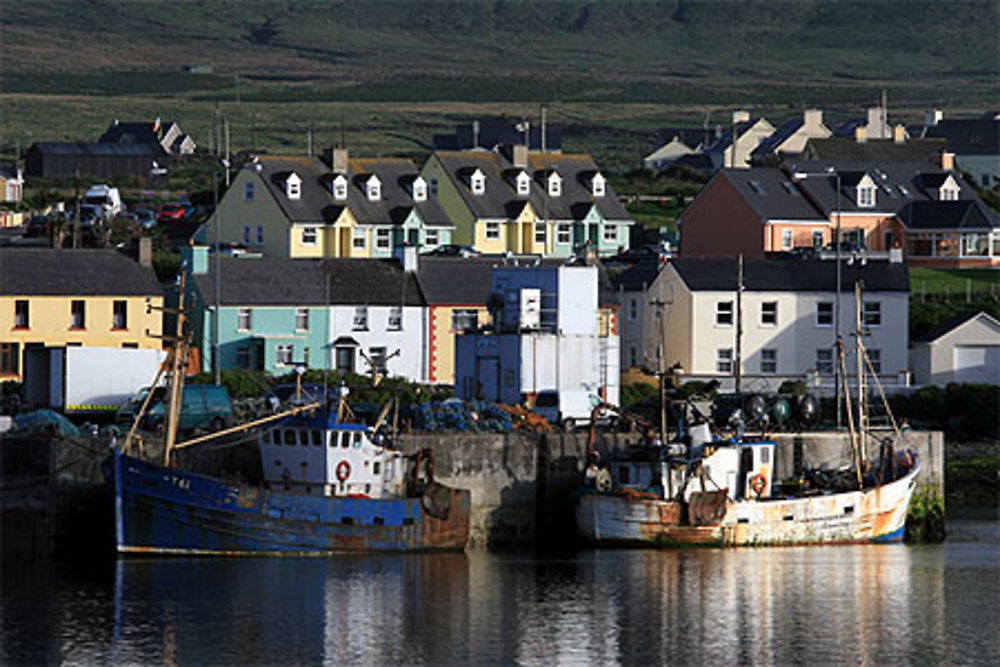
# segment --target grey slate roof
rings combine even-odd
[[[761,141],[756,148],[752,151],[751,156],[756,159],[762,158],[772,154],[790,137],[804,125],[804,119],[801,117],[788,120],[781,125],[770,135]]]
[[[909,230],[958,230],[969,231],[980,230],[985,232],[1000,228],[1000,216],[990,210],[979,200],[935,201],[919,201],[911,202],[898,213],[900,219]]]
[[[131,259],[114,250],[94,249],[71,250],[44,248],[0,248],[0,295],[13,296],[163,296],[163,291],[152,269],[143,267]]]
[[[897,143],[891,140],[869,140],[861,144],[852,138],[815,138],[809,138],[803,151],[804,158],[815,160],[859,160],[887,162],[892,161],[901,161],[910,162],[925,161],[939,164],[940,155],[945,148],[945,142],[940,139],[911,139],[901,143]]]
[[[799,291],[803,292],[836,291],[836,263],[832,261],[788,258],[759,260],[749,259],[744,260],[744,286],[746,291]],[[691,291],[733,291],[737,290],[738,262],[736,258],[679,258],[669,261]],[[845,260],[841,267],[841,292],[852,292],[856,281],[860,279],[864,281],[865,291],[909,292],[909,273],[905,264],[877,261],[870,261],[863,265],[859,263],[848,264]]]
[[[610,184],[606,184],[605,196],[599,197],[592,196],[588,180],[600,171],[589,155],[554,153],[529,153],[526,167],[516,167],[501,152],[467,151],[440,151],[435,154],[447,171],[466,204],[477,219],[511,219],[522,211],[525,203],[530,203],[539,217],[555,220],[581,220],[593,205],[606,220],[631,223],[631,217],[616,196]],[[548,196],[545,178],[554,169],[562,179],[562,194],[556,198]],[[473,195],[469,179],[477,168],[484,174],[486,181],[485,194]],[[523,169],[532,178],[528,195],[518,195],[514,178]]]
[[[154,122],[116,122],[110,125],[106,131],[102,134],[98,141],[104,143],[160,143],[160,135],[154,130]],[[164,136],[174,124],[165,122],[160,124],[160,130]]]
[[[804,194],[827,216],[839,210],[848,213],[886,212],[896,214],[910,202],[928,200],[936,197],[936,193],[928,191],[925,181],[931,175],[940,175],[942,181],[947,172],[927,162],[819,161],[800,160],[783,162],[782,168],[787,174],[802,173],[808,177],[796,180]],[[875,206],[871,208],[858,208],[853,187],[864,173],[869,173],[878,187]],[[959,197],[962,201],[977,199],[974,189],[955,172],[950,172],[960,187]],[[835,175],[826,175],[832,166],[841,176],[841,193],[838,201]]]
[[[937,125],[931,126],[926,129],[925,136],[946,139],[949,151],[963,155],[1000,155],[1000,122],[988,114],[984,117],[975,119],[947,119],[939,121]]]
[[[220,304],[229,306],[384,305],[422,306],[425,302],[414,275],[405,272],[395,260],[361,259],[336,259],[318,260],[260,257],[219,257],[221,297]],[[194,276],[198,290],[208,300],[213,293],[215,276],[210,272]],[[215,261],[208,263],[211,269]]]
[[[261,156],[256,163],[259,167],[259,175],[290,223],[333,223],[346,206],[354,215],[360,224],[400,224],[414,207],[426,224],[432,226],[450,226],[450,222],[435,196],[429,193],[427,201],[415,203],[407,187],[419,173],[411,161],[403,159],[349,159],[347,200],[336,200],[332,193],[332,183],[336,175],[319,158],[299,157]],[[365,187],[368,176],[376,174],[381,182],[380,201],[368,202]],[[285,182],[293,171],[302,181],[299,200],[289,199],[285,192]]]
[[[818,221],[826,221],[826,216],[822,214],[789,178],[783,171],[777,168],[757,167],[746,169],[722,169],[716,178],[726,178],[763,220]]]
[[[990,314],[984,311],[977,311],[973,310],[955,316],[943,322],[920,335],[914,337],[912,342],[929,342],[934,341],[957,328],[972,320],[983,316],[997,325],[1000,325]]]
[[[84,142],[36,142],[31,148],[45,155],[111,156],[120,157],[150,156],[159,159],[167,155],[159,144],[90,143]]]
[[[433,135],[433,150],[463,150],[480,149],[491,150],[499,146],[525,142],[525,133],[508,119],[486,119],[456,126],[455,134]],[[547,150],[561,150],[561,131],[550,124],[546,126],[545,145]],[[528,146],[533,150],[540,150],[542,145],[541,124],[532,124],[528,129]]]
[[[612,281],[615,288],[622,288],[627,291],[636,291],[644,289],[651,285],[658,275],[663,266],[657,258],[652,260],[643,260],[632,265],[617,274]]]
[[[492,289],[492,271],[494,267],[507,266],[550,266],[554,267],[573,263],[558,259],[510,259],[502,257],[478,257],[474,258],[438,257],[423,255],[419,258],[417,275],[420,286],[428,305],[484,306]],[[618,302],[614,287],[603,265],[598,265],[598,299],[600,307],[615,306]]]

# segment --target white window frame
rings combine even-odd
[[[237,331],[252,331],[253,308],[247,307],[239,307],[237,313],[237,326],[236,324]]]
[[[358,250],[363,250],[367,248],[367,233],[365,229],[358,227],[354,227],[352,234],[352,248]]]
[[[293,172],[286,181],[286,194],[289,199],[297,200],[301,198],[301,179]]]
[[[880,327],[882,324],[882,304],[878,301],[863,301],[862,322],[867,327]]]
[[[552,173],[548,178],[548,195],[551,197],[560,197],[562,193],[562,177],[557,173]]]
[[[470,180],[471,190],[473,195],[481,195],[485,194],[486,182],[485,176],[478,168],[472,175]]]
[[[541,220],[534,223],[534,243],[537,245],[545,245],[547,242],[547,224]]]
[[[333,180],[333,192],[335,200],[342,201],[346,200],[348,195],[348,185],[346,177],[339,175]]]
[[[834,363],[833,350],[830,348],[821,348],[816,350],[815,364],[817,373],[825,375],[832,375],[834,372]]]
[[[816,327],[822,327],[826,328],[833,327],[834,323],[834,310],[832,301],[819,301],[817,304],[815,323]],[[825,311],[828,315],[828,321],[824,322],[821,317],[825,309],[822,309],[821,306],[828,306],[828,310]]]
[[[959,190],[956,188],[946,187],[942,186],[940,189],[939,199],[943,201],[957,201],[959,198]]]
[[[560,245],[567,245],[571,243],[572,239],[572,228],[570,224],[566,223],[559,223],[557,226],[557,234],[556,243]]]
[[[781,246],[782,250],[791,250],[794,245],[794,231],[790,229],[783,229],[781,232]]]
[[[822,247],[824,239],[824,232],[821,230],[813,230],[811,237],[813,247]]]
[[[381,183],[376,175],[372,175],[366,182],[366,194],[368,201],[374,202],[380,200],[381,196]]]
[[[857,188],[857,198],[858,206],[862,208],[873,208],[875,205],[875,188],[872,186],[867,186],[859,185]]]
[[[881,350],[868,348],[866,350],[873,372],[877,375],[882,375],[882,363]]]
[[[453,332],[473,331],[478,328],[478,311],[474,309],[456,309],[452,311],[452,318],[451,327]]]
[[[392,243],[392,230],[388,229],[377,229],[375,243],[377,249],[384,250],[391,249]]]
[[[367,306],[357,306],[356,305],[352,323],[352,330],[357,331],[367,331],[369,327],[369,312]]]
[[[403,310],[402,306],[392,306],[389,310],[387,324],[387,331],[403,331]]]
[[[777,348],[765,348],[761,350],[760,371],[763,374],[777,374],[777,364],[778,352]]]
[[[500,240],[500,235],[501,227],[499,222],[485,222],[485,240]]]
[[[317,245],[318,239],[318,230],[314,227],[304,227],[302,230],[302,244],[306,246],[313,246]]]
[[[602,238],[605,243],[618,243],[618,225],[605,223],[603,227]]]
[[[530,177],[526,172],[522,171],[517,174],[515,179],[516,185],[516,189],[518,196],[526,196],[530,194]]]
[[[732,327],[734,322],[734,305],[733,301],[729,300],[727,301],[716,301],[715,327]]]
[[[717,348],[716,365],[716,373],[732,374],[734,361],[733,348]]]
[[[284,343],[275,345],[275,363],[276,367],[288,366],[293,364],[294,346],[291,344]]]
[[[418,176],[413,182],[413,198],[415,202],[423,202],[427,200],[427,183],[423,178]]]
[[[606,180],[600,173],[596,173],[592,180],[592,196],[597,197],[601,197],[605,196],[606,190]]]
[[[309,331],[309,315],[310,317],[309,309],[305,307],[296,308],[295,319],[295,327],[296,331]]]
[[[440,243],[440,234],[439,230],[435,229],[427,229],[425,232],[425,246],[430,248],[437,247]]]
[[[778,301],[766,301],[761,303],[760,320],[760,327],[776,327],[778,323]]]
[[[387,364],[387,348],[383,346],[378,346],[376,347],[370,347],[368,351],[368,356],[371,362],[371,370],[384,374],[388,373]]]

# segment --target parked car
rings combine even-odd
[[[187,215],[186,209],[182,204],[175,202],[169,202],[161,205],[157,215],[157,221],[161,223],[168,223],[183,220]]]
[[[152,229],[157,224],[157,213],[148,209],[138,209],[129,214],[129,218],[138,224],[144,229]]]
[[[220,385],[185,385],[183,389],[181,408],[178,421],[178,430],[188,431],[198,428],[205,428],[215,431],[231,425],[233,421],[232,403],[227,389]],[[161,427],[164,421],[165,398],[166,388],[161,386],[154,389],[154,393],[140,426],[146,429],[151,430]],[[131,424],[149,392],[148,388],[141,391],[116,413],[116,421],[123,425]]]
[[[23,236],[28,237],[42,237],[47,236],[51,224],[50,217],[46,215],[36,215],[31,217],[25,225],[23,231]]]
[[[81,228],[86,229],[91,228],[96,221],[103,219],[104,215],[104,210],[102,206],[93,204],[81,204],[79,216],[79,221]]]
[[[461,245],[449,245],[441,245],[425,254],[436,256],[452,256],[468,258],[469,257],[477,257],[481,256],[481,252],[469,246]]]

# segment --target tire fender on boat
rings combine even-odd
[[[346,481],[350,477],[351,471],[351,467],[348,461],[342,460],[337,465],[335,471],[337,479],[341,482]]]

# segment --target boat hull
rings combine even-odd
[[[116,450],[107,461],[106,472],[115,502],[116,536],[118,552],[226,555],[275,554],[317,554],[352,552],[462,550],[469,537],[470,492],[447,488],[447,511],[441,512],[440,501],[434,513],[446,518],[437,518],[427,513],[421,498],[380,499],[314,496],[281,492],[227,482],[223,480],[165,467],[128,456]]]
[[[905,476],[891,483],[865,490],[799,498],[732,501],[726,500],[717,520],[691,526],[682,519],[681,503],[630,495],[587,492],[578,497],[576,512],[577,525],[583,539],[597,546],[706,547],[798,545],[817,544],[895,542],[902,540],[908,508],[919,465]]]

